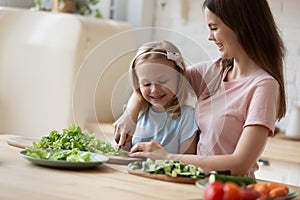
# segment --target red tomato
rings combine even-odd
[[[256,200],[262,195],[257,191],[248,189],[244,189],[242,187],[240,191],[242,195],[242,199],[245,200]]]
[[[223,200],[242,200],[242,193],[241,195],[240,189],[237,184],[236,184],[232,182],[227,182],[225,183],[224,184],[224,193]]]
[[[204,192],[203,200],[219,200],[223,199],[224,192],[223,187],[223,183],[219,181],[215,181],[215,182],[207,184],[206,188]]]

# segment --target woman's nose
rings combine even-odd
[[[208,40],[211,41],[215,40],[214,36],[210,30],[208,37]]]

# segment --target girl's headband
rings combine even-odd
[[[143,53],[135,57],[136,58],[132,61],[134,61],[138,58],[143,55],[156,54],[160,54],[166,56],[167,59],[175,62],[177,66],[179,66],[183,71],[185,70],[183,64],[182,64],[184,61],[180,53],[174,53],[168,50],[167,53],[156,51],[152,51]]]

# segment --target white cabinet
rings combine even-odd
[[[260,164],[260,168],[255,173],[256,178],[259,179],[271,181],[278,182],[291,185],[300,186],[300,164],[289,162],[279,161],[277,160],[261,159],[267,162],[261,163]]]

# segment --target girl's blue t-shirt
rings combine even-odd
[[[132,146],[139,142],[147,142],[151,140],[154,140],[160,143],[168,152],[173,153],[179,153],[180,148],[180,144],[181,144],[192,137],[198,129],[195,120],[195,115],[194,108],[187,105],[181,106],[181,114],[177,119],[173,119],[165,112],[155,112],[151,107],[145,112],[141,114],[138,118],[136,129],[132,141]]]

